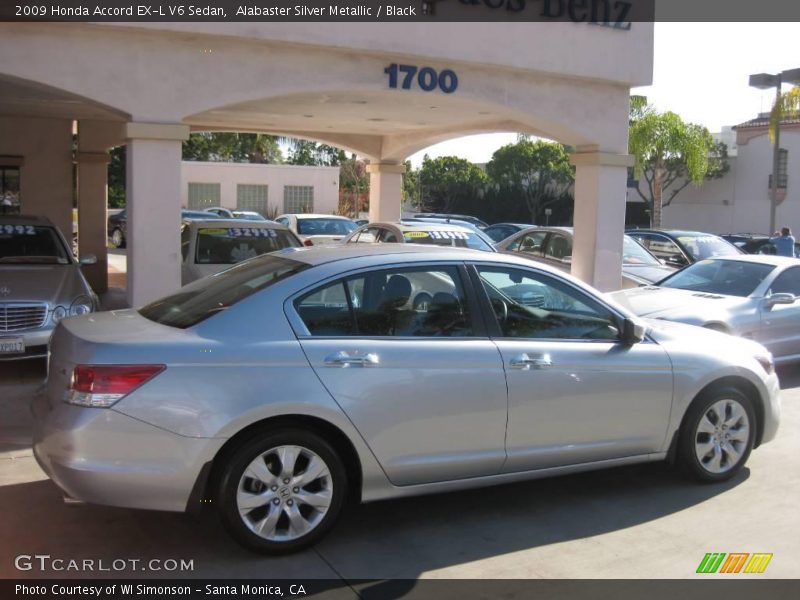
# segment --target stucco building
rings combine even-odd
[[[466,134],[504,131],[530,133],[576,147],[574,274],[604,290],[619,288],[625,207],[629,88],[649,84],[652,76],[653,24],[636,22],[626,29],[571,22],[403,23],[133,22],[129,23],[0,23],[0,167],[17,164],[22,211],[46,215],[68,232],[72,202],[73,157],[77,164],[80,252],[97,254],[99,265],[87,272],[96,288],[103,289],[106,275],[106,163],[108,148],[127,143],[128,299],[135,307],[176,289],[180,282],[178,221],[182,197],[181,144],[193,130],[261,132],[316,140],[345,148],[369,159],[371,220],[399,218],[403,160],[431,144]],[[73,154],[73,122],[77,122],[77,151]]]

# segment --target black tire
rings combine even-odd
[[[126,247],[126,241],[125,236],[123,232],[120,228],[116,228],[112,231],[111,238],[111,242],[114,247],[122,249]],[[118,234],[118,241],[115,241],[116,234]]]
[[[702,482],[718,482],[725,481],[735,476],[745,464],[753,447],[757,425],[755,412],[752,401],[740,390],[734,387],[726,387],[712,390],[697,397],[690,406],[684,419],[678,441],[678,464],[686,475]],[[726,415],[732,415],[732,405],[737,404],[743,409],[747,424],[746,441],[738,442],[730,441],[730,445],[741,452],[735,462],[730,460],[731,454],[723,451],[721,465],[725,469],[720,472],[715,472],[711,460],[714,455],[714,434],[702,432],[699,428],[701,421],[708,415],[707,423],[715,424],[716,414],[711,408],[721,401],[730,401],[725,405]],[[710,443],[709,452],[703,460],[698,456],[697,443]],[[734,432],[744,433],[740,426],[727,429],[728,433]]]
[[[344,465],[333,447],[324,439],[313,433],[299,429],[286,429],[267,431],[246,441],[224,460],[217,486],[216,497],[222,522],[229,534],[243,546],[256,552],[275,555],[296,552],[315,544],[332,528],[338,518],[347,495],[347,479]],[[301,487],[300,493],[318,493],[330,490],[330,503],[327,510],[309,531],[292,539],[269,539],[256,533],[247,525],[273,514],[280,515],[272,532],[276,538],[284,531],[287,537],[292,535],[288,510],[292,510],[310,515],[309,520],[319,518],[320,511],[288,494],[293,488],[282,479],[277,483],[281,486],[264,506],[253,509],[244,516],[240,514],[237,502],[237,495],[241,486],[251,493],[267,494],[268,490],[257,480],[244,477],[245,471],[257,458],[273,449],[289,446],[301,448],[323,460],[330,478],[321,477]],[[275,476],[281,464],[274,462],[278,455],[270,455],[264,465]],[[302,458],[307,456],[301,452],[293,472],[297,478],[304,473]],[[272,504],[277,497],[280,503],[276,505]],[[314,492],[313,485],[319,486]]]

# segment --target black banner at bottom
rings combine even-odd
[[[800,580],[761,580],[731,577],[723,579],[659,580],[563,580],[541,579],[463,580],[459,579],[435,580],[354,580],[350,581],[313,579],[301,580],[193,580],[177,579],[143,580],[84,579],[72,580],[0,580],[0,597],[4,600],[27,598],[49,600],[161,600],[168,598],[187,600],[213,600],[291,598],[389,600],[399,598],[418,600],[505,599],[567,600],[584,598],[602,600],[674,600],[677,596],[682,600],[706,600],[710,597],[723,597],[727,600],[751,600],[755,598],[774,600],[795,599],[800,597]]]

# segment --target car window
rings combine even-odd
[[[272,255],[266,255],[255,261],[245,262],[211,277],[202,278],[182,288],[179,292],[156,301],[140,309],[138,313],[150,320],[168,326],[179,328],[188,328],[225,310],[255,293],[309,268],[308,264]]]
[[[184,224],[181,228],[181,249],[182,259],[185,263],[187,260],[189,255],[189,251],[191,236],[191,231],[188,225]]]
[[[398,243],[400,241],[393,231],[386,229],[382,229],[380,234],[379,241],[386,243]]]
[[[312,336],[448,337],[472,336],[473,332],[465,296],[457,268],[449,266],[374,271],[341,280],[308,293],[294,302],[297,312]]]
[[[646,265],[659,266],[661,263],[641,245],[627,234],[623,238],[623,264],[628,265]]]
[[[562,234],[552,233],[548,239],[545,251],[545,257],[554,260],[567,263],[571,263],[572,245],[572,240]]]
[[[514,338],[590,340],[618,340],[620,335],[617,320],[611,311],[582,292],[550,276],[525,270],[502,267],[479,266],[478,271],[494,311],[503,337]]]
[[[234,228],[202,228],[197,231],[196,251],[195,260],[197,264],[234,264],[250,258],[285,248],[300,246],[295,238],[288,230],[259,227],[236,227]]]
[[[639,242],[656,257],[677,264],[687,264],[686,259],[681,249],[675,242],[664,236],[649,234],[629,234]]]
[[[547,235],[547,231],[535,231],[522,236],[509,245],[507,249],[511,251],[514,251],[541,256],[545,239]]]
[[[50,226],[38,226],[6,223],[0,225],[0,263],[30,263],[71,264],[71,252],[68,252],[55,229]]]
[[[375,227],[370,227],[363,230],[351,239],[349,243],[376,243],[379,233],[379,229]]]
[[[706,259],[695,263],[681,270],[661,281],[658,285],[662,287],[683,289],[706,293],[745,297],[749,296],[775,268],[773,265],[766,264],[731,260],[722,260]]]
[[[277,222],[284,225],[289,225],[289,219],[286,217],[281,217],[276,219]]]
[[[800,268],[796,267],[787,269],[776,278],[771,287],[771,293],[790,293],[796,296],[800,296]]]
[[[739,255],[740,251],[733,245],[719,237],[712,235],[682,235],[677,238],[694,260],[699,260],[723,256],[732,256]]]
[[[355,223],[349,220],[343,219],[317,218],[300,218],[297,222],[298,233],[302,235],[346,235],[353,231],[356,227]]]
[[[515,231],[514,227],[507,226],[503,226],[500,225],[496,226],[491,226],[486,228],[483,232],[496,242],[498,242],[512,235]]]
[[[486,251],[494,251],[493,247],[474,232],[466,231],[444,230],[407,230],[403,231],[403,236],[406,244],[407,243],[468,248]]]

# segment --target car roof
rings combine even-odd
[[[468,233],[475,233],[472,229],[462,225],[451,223],[427,222],[416,221],[414,222],[381,222],[369,223],[367,227],[378,226],[390,226],[395,227],[403,231],[454,231]]]
[[[207,219],[189,218],[182,219],[189,225],[208,226],[223,228],[232,228],[241,227],[245,228],[262,227],[278,229],[287,229],[285,225],[271,221],[266,220],[262,221],[257,221],[244,219],[228,218],[212,218]]]
[[[274,253],[286,258],[302,262],[314,266],[355,258],[368,257],[414,256],[420,260],[438,260],[512,263],[528,267],[532,266],[556,273],[562,273],[539,263],[532,264],[530,260],[512,255],[451,246],[445,246],[410,244],[348,244],[291,248],[287,248]]]
[[[279,216],[282,217],[294,216],[298,219],[309,218],[327,218],[344,220],[351,221],[350,218],[339,215],[324,214],[310,213],[287,213]]]
[[[53,226],[53,223],[46,217],[30,215],[0,215],[0,222],[9,224],[30,225],[49,226]]]
[[[757,263],[783,267],[788,266],[800,266],[800,259],[792,257],[763,254],[741,254],[739,255],[733,255],[713,257],[704,258],[697,262],[712,260]]]
[[[717,234],[706,232],[689,230],[675,229],[651,228],[643,228],[637,229],[626,229],[626,234],[645,233],[662,233],[671,236],[681,236],[685,235],[694,236],[705,236],[722,237]]]

